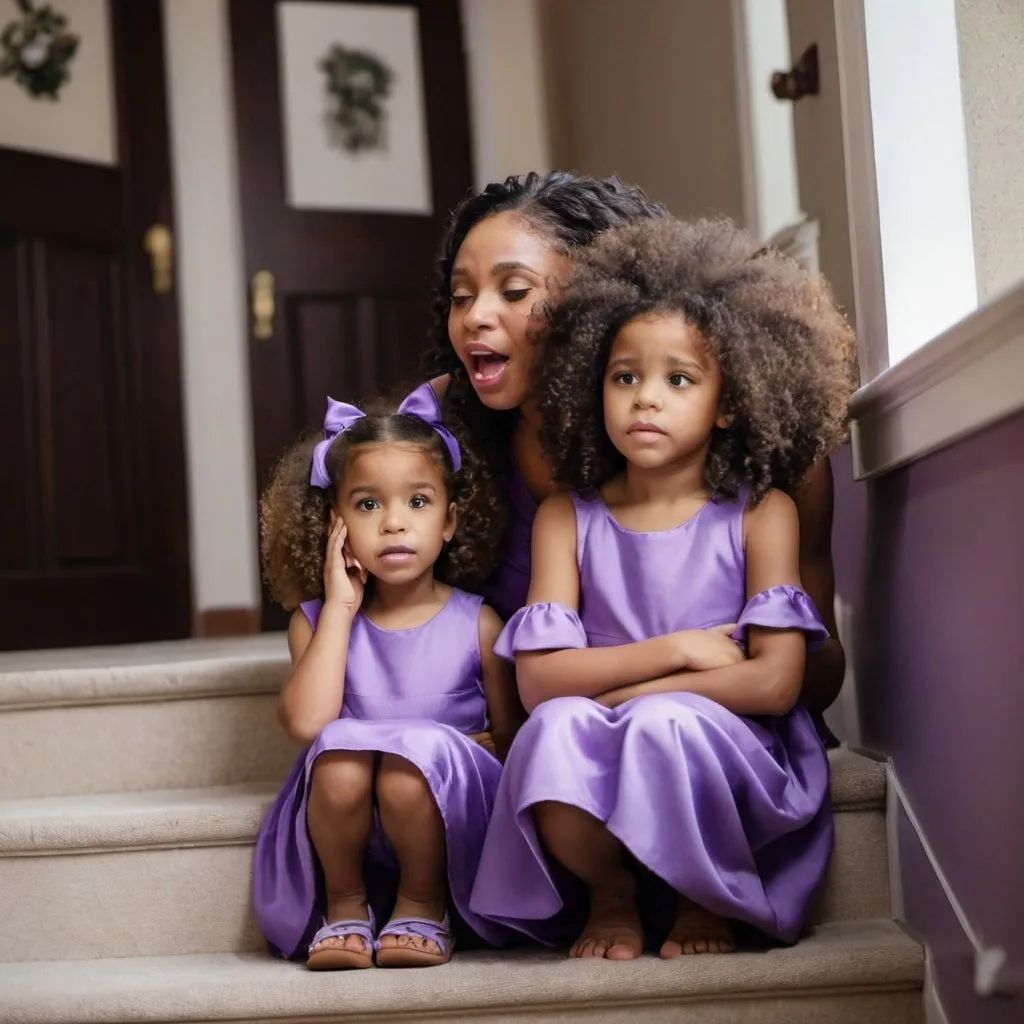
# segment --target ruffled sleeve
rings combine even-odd
[[[801,588],[789,585],[783,585],[770,588],[755,595],[748,601],[740,616],[737,629],[732,637],[745,644],[747,627],[756,626],[786,630],[802,630],[806,635],[808,644],[812,649],[827,641],[829,635],[809,595]]]
[[[568,607],[557,603],[537,603],[522,608],[513,615],[499,635],[494,648],[495,653],[508,660],[514,660],[516,653],[521,651],[554,650],[573,648],[584,648],[588,646],[585,630],[577,613]]]

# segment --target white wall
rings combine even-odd
[[[247,308],[226,0],[163,0],[177,225],[176,232],[192,556],[194,610],[257,607],[259,600],[255,477],[247,353]],[[516,172],[550,167],[536,0],[461,0],[467,55],[476,178],[479,184]]]
[[[786,0],[733,0],[733,8],[740,115],[745,171],[750,180],[745,182],[747,210],[745,215],[746,225],[758,238],[765,240],[802,220],[797,172],[793,104],[778,100],[770,90],[772,72],[791,68]]]
[[[972,214],[979,294],[982,299],[991,298],[1024,278],[1024,58],[1024,2],[994,3],[989,0],[956,0],[957,20],[971,192]]]
[[[163,0],[176,214],[176,243],[182,350],[194,609],[251,608],[259,604],[255,478],[247,354],[246,299],[226,0]]]
[[[832,0],[786,0],[791,62],[797,60],[811,43],[817,43],[819,54],[819,95],[805,97],[791,104],[797,159],[800,207],[820,228],[818,247],[819,268],[832,286],[835,297],[850,318],[854,318],[855,294],[853,279],[845,156],[835,20]]]
[[[478,189],[507,176],[532,170],[545,172],[551,169],[547,100],[542,63],[541,29],[537,0],[461,0],[461,5],[471,118],[475,184]]]

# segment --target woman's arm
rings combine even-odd
[[[789,711],[798,700],[805,666],[806,639],[802,631],[750,627],[748,631],[748,658],[733,665],[700,671],[677,672],[651,682],[620,688],[599,698],[601,703],[613,707],[635,696],[662,692],[689,692],[708,697],[738,715],[781,715]],[[747,514],[746,546],[748,599],[769,588],[782,585],[799,585],[799,523],[794,502],[781,492],[774,491],[755,509]]]
[[[614,687],[659,677],[683,668],[707,646],[728,646],[711,631],[684,631],[629,644],[592,648],[526,651],[517,654],[516,663],[519,691],[528,712],[544,701],[561,696],[596,696]],[[532,545],[532,574],[527,604],[555,603],[576,611],[579,606],[579,577],[576,556],[576,521],[571,495],[560,492],[541,503],[534,523]]]
[[[496,654],[493,648],[503,626],[502,620],[494,610],[484,604],[481,608],[479,623],[479,638],[484,696],[486,700],[491,739],[496,756],[503,762],[513,739],[526,717],[517,692],[514,666]]]
[[[824,711],[834,702],[840,691],[845,675],[845,654],[839,639],[834,609],[835,580],[832,554],[833,496],[833,477],[829,460],[825,459],[814,467],[803,484],[793,496],[799,517],[800,533],[799,566],[804,588],[812,599],[830,635],[829,639],[814,651],[808,653],[800,701],[811,710]]]

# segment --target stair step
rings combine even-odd
[[[0,801],[0,890],[4,895],[5,926],[0,932],[0,962],[154,956],[258,950],[264,945],[250,914],[251,853],[260,823],[276,793],[276,785],[246,784],[228,787]],[[824,887],[809,920],[813,922],[889,916],[889,898],[884,818],[880,810],[885,784],[883,767],[842,750],[832,753],[836,846]],[[59,928],[40,928],[46,921],[59,922]]]
[[[234,1021],[320,1022],[402,1022],[429,1019],[473,1024],[496,1021],[619,1024],[627,1013],[632,1024],[864,1024],[921,1024],[922,949],[890,920],[822,924],[796,947],[681,958],[667,963],[649,955],[629,964],[569,960],[557,952],[519,951],[457,954],[451,965],[426,971],[317,973],[258,954],[220,954],[61,963],[0,964],[0,1019],[9,1024],[114,1024]]]
[[[289,661],[284,633],[225,640],[193,640],[119,647],[0,653],[0,747],[5,753],[0,765],[0,799],[212,786],[283,779],[298,750],[275,722],[277,695],[289,669]]]

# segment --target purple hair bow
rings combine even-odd
[[[328,489],[331,483],[325,462],[327,452],[337,435],[350,427],[365,414],[355,406],[329,398],[323,428],[324,439],[314,447],[310,477],[310,485],[322,489]],[[443,425],[440,405],[433,389],[429,383],[425,383],[409,394],[398,407],[397,414],[415,416],[424,422],[440,435],[449,453],[454,470],[458,471],[461,466],[461,457],[458,444],[453,436]]]

